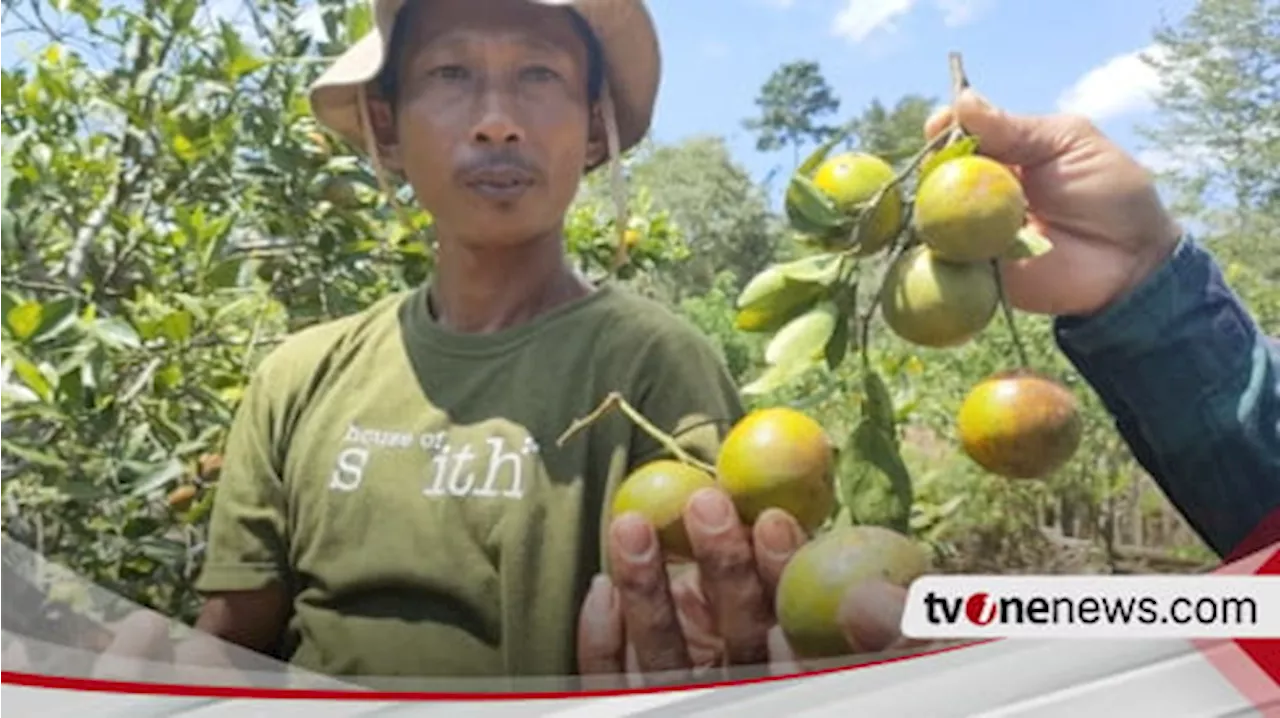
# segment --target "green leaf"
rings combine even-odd
[[[852,220],[837,209],[832,201],[815,186],[810,179],[797,173],[792,179],[786,192],[785,205],[787,216],[794,228],[802,232],[825,235],[829,234],[844,233]]]
[[[822,303],[787,323],[773,338],[766,347],[765,354],[766,363],[772,365],[786,365],[798,362],[810,362],[821,358],[838,322],[839,314],[834,304],[828,301]]]
[[[181,477],[185,470],[183,464],[177,458],[171,458],[148,475],[137,482],[128,494],[133,497],[140,497],[145,496],[164,488],[170,483]]]
[[[816,148],[806,157],[794,172],[805,177],[811,177],[821,164],[829,155],[832,149],[849,135],[849,127],[846,126]]]
[[[847,355],[850,345],[850,334],[849,317],[840,310],[832,333],[825,347],[825,358],[828,368],[833,371],[839,367]]]
[[[28,388],[32,390],[41,400],[48,401],[52,399],[53,388],[50,382],[36,365],[27,359],[19,358],[13,362],[13,370]]]
[[[930,154],[921,163],[918,175],[918,182],[922,182],[927,176],[947,161],[958,158],[975,154],[978,148],[978,139],[971,135],[967,135],[962,138]]]
[[[754,396],[769,394],[782,388],[819,366],[820,362],[816,357],[807,361],[798,361],[787,364],[768,366],[756,379],[743,386],[740,391],[743,395]]]
[[[116,348],[124,348],[135,349],[141,347],[141,340],[138,334],[128,322],[120,318],[113,317],[98,320],[93,323],[93,333],[103,342]]]
[[[4,452],[33,465],[39,466],[60,472],[68,470],[67,463],[55,455],[39,451],[10,442],[4,442]]]
[[[1027,225],[1020,229],[1014,242],[1008,251],[1002,256],[1006,259],[1020,259],[1037,257],[1052,251],[1053,245],[1051,241],[1031,226]]]
[[[72,297],[64,297],[47,302],[43,308],[43,315],[37,334],[38,338],[46,339],[60,333],[77,321],[76,309],[78,304],[76,299]]]
[[[28,300],[12,308],[5,316],[5,322],[17,340],[24,341],[32,337],[40,328],[44,314],[44,307],[40,302],[33,300]]]
[[[880,500],[873,519],[861,511],[863,520],[881,523],[900,532],[908,532],[913,498],[913,488],[909,471],[892,439],[873,423],[865,419],[859,422],[850,440],[848,453],[854,469],[845,473],[850,483],[847,489],[846,499],[851,507],[858,507],[864,498],[858,492],[865,492]]]
[[[873,367],[865,366],[863,372],[863,387],[864,395],[862,411],[864,419],[868,421],[874,426],[897,443],[894,408],[891,395],[881,375]]]
[[[183,343],[191,338],[193,327],[193,322],[191,314],[185,311],[173,311],[166,315],[160,324],[160,332],[173,343]]]

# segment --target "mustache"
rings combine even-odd
[[[530,160],[514,149],[503,149],[479,152],[468,157],[458,166],[456,176],[463,181],[470,181],[482,176],[496,173],[522,175],[532,180],[542,177],[539,168]]]

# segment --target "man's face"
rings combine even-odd
[[[578,187],[585,164],[602,150],[599,142],[589,141],[591,110],[589,106],[587,49],[564,9],[533,4],[522,0],[409,0],[427,3],[406,16],[411,19],[399,57],[394,128],[383,127],[381,136],[393,138],[389,162],[403,171],[423,206],[446,233],[468,243],[510,246],[558,229]]]

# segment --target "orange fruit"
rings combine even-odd
[[[977,463],[991,473],[1009,478],[1031,479],[1045,476],[1060,468],[1073,456],[1081,441],[1083,427],[1078,400],[1068,389],[1050,378],[1025,370],[1013,370],[992,375],[979,382],[966,396],[957,415],[957,428],[963,451]]]
[[[223,463],[223,458],[221,454],[213,453],[208,453],[200,456],[198,463],[198,474],[201,480],[208,482],[214,482],[219,478]]]
[[[191,502],[195,497],[197,493],[196,486],[189,484],[184,484],[173,489],[169,494],[167,498],[168,505],[172,508],[179,511],[187,509]]]
[[[848,152],[830,157],[819,165],[812,179],[814,186],[831,200],[841,212],[854,216],[860,213],[860,206],[874,197],[895,175],[893,168],[881,158],[866,153]],[[882,249],[896,236],[903,219],[904,205],[900,185],[895,185],[887,193],[871,221],[866,234],[860,238],[860,247],[856,254],[865,256]]]
[[[985,263],[956,264],[939,260],[926,245],[917,245],[908,250],[891,265],[885,277],[881,297],[881,314],[892,331],[900,337],[917,345],[935,348],[956,347],[968,342],[990,323],[998,306],[999,294],[993,267]]]
[[[703,470],[677,460],[659,459],[639,467],[625,478],[618,487],[611,505],[611,519],[629,512],[636,512],[645,517],[655,528],[665,558],[678,561],[692,558],[692,547],[683,520],[683,511],[693,494],[702,488],[715,488],[715,480]]]
[[[718,483],[731,497],[743,521],[751,525],[768,508],[778,508],[787,511],[809,533],[822,524],[835,508],[834,476],[835,446],[822,426],[804,413],[783,406],[756,410],[748,414],[729,431],[720,449],[716,466]]]
[[[802,658],[823,658],[851,654],[860,647],[850,646],[838,619],[840,604],[853,587],[868,580],[881,580],[904,588],[930,569],[929,556],[918,543],[890,529],[873,525],[859,526],[841,525],[826,532],[802,546],[787,563],[780,578],[777,593],[777,620],[791,648]]]
[[[1011,248],[1025,222],[1028,204],[1019,180],[1008,167],[987,157],[972,155],[948,160],[931,172],[921,181],[916,194],[912,222],[917,236],[932,249],[935,256],[946,261],[959,262],[985,261],[998,257]]]

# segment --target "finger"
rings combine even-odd
[[[768,636],[770,674],[776,676],[793,675],[802,671],[802,666],[786,638],[780,626],[776,625],[770,629]]]
[[[713,614],[701,587],[698,572],[694,570],[687,570],[671,579],[671,590],[692,664],[696,669],[722,665],[724,656],[724,642],[718,634]]]
[[[907,593],[905,588],[882,581],[872,581],[857,585],[845,594],[838,610],[839,621],[854,652],[877,652],[922,645],[927,642],[902,636],[901,624]]]
[[[703,489],[693,496],[685,508],[684,519],[700,574],[704,591],[716,622],[717,631],[724,641],[726,661],[731,664],[763,664],[768,660],[767,632],[772,622],[772,596],[766,592],[756,568],[749,529],[742,524],[730,499],[724,492],[716,489]]]
[[[623,621],[614,586],[607,575],[598,575],[593,580],[580,612],[578,639],[578,662],[580,675],[599,674],[619,674],[623,672],[623,654],[625,643]]]
[[[757,568],[767,596],[775,597],[782,572],[789,560],[807,539],[805,533],[796,520],[785,511],[775,508],[764,511],[757,520],[753,528],[753,543]]]
[[[977,137],[982,153],[1006,164],[1033,167],[1054,159],[1064,153],[1074,144],[1089,138],[1093,131],[1089,124],[1064,115],[1040,116],[1016,115],[995,106],[971,89],[967,89],[956,100],[953,110],[963,129]]]
[[[656,534],[652,525],[637,514],[629,513],[615,519],[610,527],[609,546],[614,581],[624,622],[626,639],[635,647],[637,664],[642,672],[650,672],[687,670],[690,666],[690,660],[676,612]]]
[[[943,132],[948,129],[952,121],[953,113],[950,106],[943,106],[933,111],[925,123],[924,130],[926,142],[933,139]]]

